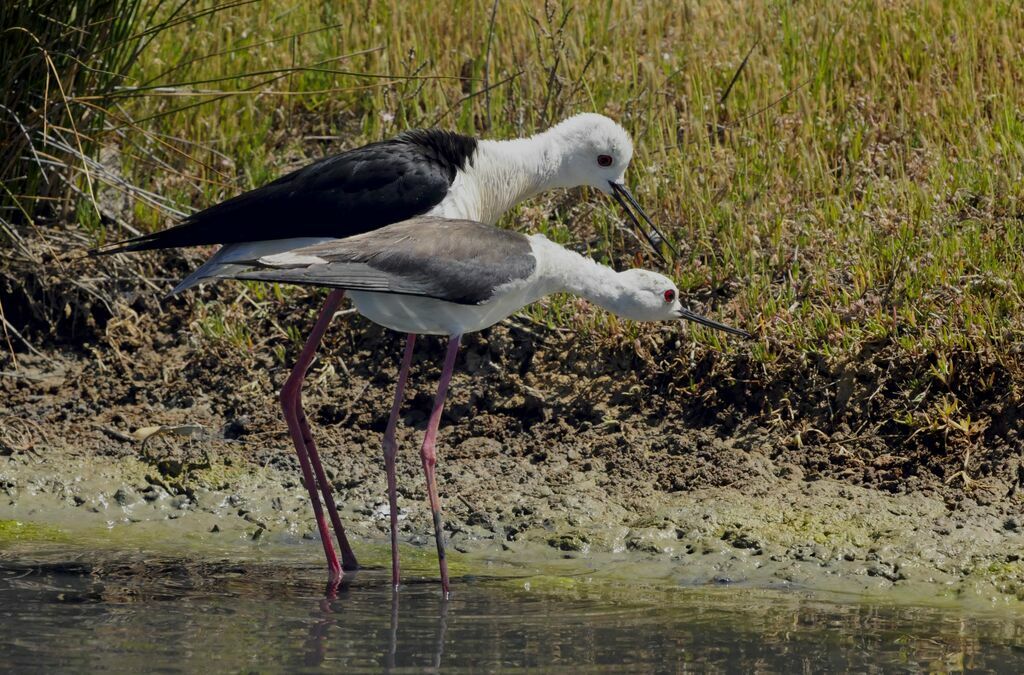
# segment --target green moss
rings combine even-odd
[[[188,475],[188,482],[195,482],[213,489],[223,489],[244,476],[249,474],[249,468],[245,462],[233,462],[229,464],[224,462],[210,462],[208,466],[192,469]]]
[[[1012,580],[1018,583],[1024,583],[1024,561],[1017,560],[1011,561],[994,561],[984,568],[984,574],[990,576],[994,577],[998,580]]]
[[[590,540],[587,535],[579,532],[571,532],[547,538],[547,542],[549,546],[564,551],[584,551],[589,548]]]
[[[0,520],[0,547],[22,542],[50,542],[65,541],[69,538],[62,530],[49,526],[13,520]]]

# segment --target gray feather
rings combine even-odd
[[[233,269],[226,276],[233,278],[303,284],[430,297],[460,304],[480,304],[492,298],[495,287],[531,276],[536,265],[528,239],[524,235],[473,221],[420,217],[398,223],[364,234],[296,249],[276,261],[271,257],[261,259],[241,269]],[[323,262],[299,264],[286,262],[288,258],[319,259]]]

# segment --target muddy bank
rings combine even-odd
[[[448,536],[458,570],[479,573],[482,558],[537,564],[564,562],[563,570],[619,564],[622,572],[671,577],[681,585],[736,584],[878,594],[897,600],[957,601],[1004,606],[1024,600],[1022,522],[992,505],[951,511],[939,500],[921,495],[888,495],[826,479],[813,482],[773,475],[771,463],[753,455],[746,464],[758,487],[719,487],[669,493],[649,491],[639,504],[623,500],[606,482],[572,469],[564,458],[550,471],[539,471],[528,461],[463,456],[448,459],[442,492],[447,510]],[[42,524],[56,529],[20,528],[9,523],[0,530],[0,541],[28,537],[40,540],[89,537],[111,548],[153,545],[162,550],[224,550],[246,557],[269,545],[303,546],[295,554],[317,565],[321,556],[304,491],[288,468],[246,461],[236,449],[217,448],[209,452],[209,466],[192,472],[186,482],[170,485],[154,475],[152,464],[128,457],[99,464],[79,458],[11,456],[0,461],[0,483],[4,491],[0,519]],[[343,516],[367,562],[380,565],[386,550],[387,514],[381,475],[368,475],[340,490]],[[431,552],[430,520],[413,463],[407,456],[402,473],[402,540]],[[343,465],[337,452],[328,452],[328,469],[339,477]],[[500,490],[489,473],[496,467],[513,478]],[[572,479],[572,490],[561,480]]]
[[[1024,597],[1024,522],[1018,398],[996,399],[993,390],[1010,381],[990,364],[957,367],[945,386],[965,394],[973,387],[993,423],[969,439],[941,427],[913,427],[895,417],[897,391],[904,395],[914,374],[877,344],[855,365],[805,359],[773,371],[743,355],[748,346],[727,342],[717,349],[694,343],[686,326],[621,327],[613,331],[551,329],[521,316],[465,339],[441,429],[438,472],[451,548],[468,555],[655,562],[684,583],[739,582],[873,592],[896,588],[936,597],[1017,602]],[[315,537],[298,466],[275,399],[299,345],[294,335],[312,322],[318,298],[301,292],[261,296],[254,286],[229,303],[218,286],[165,303],[131,280],[106,304],[89,305],[69,287],[67,325],[33,322],[31,309],[9,285],[4,307],[44,349],[5,355],[0,382],[0,518],[49,523],[72,530],[98,527],[204,540],[309,542]],[[337,318],[307,380],[305,407],[352,534],[376,551],[386,538],[387,509],[380,447],[403,338],[349,314]],[[432,538],[417,450],[436,386],[443,341],[420,338],[400,428],[399,489],[403,541],[427,546]],[[193,262],[172,257],[162,262],[172,275]],[[926,383],[923,400],[941,395]]]
[[[472,561],[484,557],[544,561],[576,559],[583,565],[624,562],[654,566],[684,584],[739,583],[1004,603],[1024,601],[1024,521],[1011,483],[971,491],[969,499],[952,499],[949,485],[919,481],[898,492],[843,479],[842,468],[867,452],[855,443],[810,446],[799,456],[789,435],[755,423],[736,423],[726,437],[718,426],[694,424],[694,405],[658,408],[667,400],[628,369],[629,349],[598,362],[560,353],[530,326],[511,324],[470,338],[459,365],[440,441],[439,477],[450,547]],[[114,543],[125,532],[158,540],[259,547],[265,541],[304,544],[311,562],[321,556],[299,471],[272,394],[287,370],[262,351],[197,350],[187,337],[131,328],[146,348],[96,349],[89,356],[55,352],[45,358],[22,357],[18,376],[5,377],[0,519],[51,524],[67,532],[106,532]],[[306,404],[347,525],[374,562],[385,548],[387,512],[380,446],[394,367],[380,364],[380,353],[399,353],[400,339],[351,316],[336,320],[336,339],[311,371]],[[423,339],[400,432],[399,487],[402,541],[429,549],[432,539],[417,448],[432,396],[442,343]],[[813,471],[826,450],[840,468]]]

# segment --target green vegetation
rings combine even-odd
[[[971,481],[970,449],[987,438],[997,400],[1020,402],[1024,226],[1024,6],[1011,0],[978,3],[971,0],[657,3],[432,1],[193,4],[188,9],[160,4],[132,13],[136,33],[151,36],[118,90],[104,93],[105,127],[94,131],[104,170],[90,177],[97,199],[79,200],[79,215],[91,244],[129,235],[117,222],[145,231],[170,225],[169,204],[198,208],[253,187],[316,157],[394,134],[407,127],[434,124],[497,138],[530,133],[574,112],[596,110],[616,118],[634,135],[637,151],[630,177],[639,198],[680,246],[673,273],[685,294],[759,337],[746,345],[696,327],[690,364],[713,353],[714,371],[727,379],[798,385],[793,374],[821,362],[828,373],[816,396],[829,407],[841,398],[843,375],[896,403],[865,411],[896,439],[924,438],[963,455],[963,483]],[[504,225],[589,245],[592,255],[619,265],[654,264],[618,226],[620,215],[597,194],[547,195],[521,208]],[[663,334],[659,327],[625,325],[573,299],[556,298],[525,311],[530,320],[653,352],[643,338]],[[249,349],[253,306],[267,318],[296,291],[241,294],[200,309],[197,334]],[[768,420],[792,425],[797,445],[814,436],[813,420],[800,422],[788,399],[768,396],[760,411]],[[67,95],[88,101],[89,90],[78,88]],[[683,381],[678,390],[698,393],[696,383]],[[666,366],[651,355],[651,369],[664,373]],[[86,195],[83,171],[77,186]]]
[[[107,1],[97,0],[30,0],[0,5],[0,59],[5,64],[0,74],[0,128],[5,142],[0,147],[0,173],[4,226],[0,233],[5,242],[19,237],[8,221],[30,221],[40,202],[57,202],[58,207],[49,209],[66,214],[73,205],[72,198],[78,195],[94,197],[94,186],[88,164],[71,160],[98,153],[106,111],[102,104],[131,68],[133,62],[149,43],[145,36],[131,34],[136,24],[144,20],[138,0]]]
[[[59,529],[42,525],[12,520],[0,520],[0,549],[19,543],[32,542],[58,542],[67,540],[67,535]]]

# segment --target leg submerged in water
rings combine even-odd
[[[436,452],[435,445],[438,428],[461,339],[461,335],[450,336],[446,357],[440,379],[433,409],[430,416],[421,451],[421,458],[426,478],[428,497],[434,525],[443,594],[446,599],[450,596],[450,591],[440,503],[437,490],[435,473],[436,461]]]
[[[331,579],[340,575],[341,570],[358,570],[358,564],[348,541],[321,462],[302,407],[301,392],[306,372],[333,316],[344,296],[344,291],[336,290],[330,293],[289,377],[281,391],[280,399],[285,419],[298,456],[324,548]],[[318,486],[332,523],[342,552],[342,559],[340,565],[332,543],[317,490]]]
[[[399,373],[393,406],[383,440],[383,447],[390,512],[391,551],[392,557],[392,576],[393,586],[397,590],[400,580],[400,573],[397,534],[397,488],[396,467],[397,443],[395,437],[397,424],[416,339],[416,334],[408,334],[402,362]]]

